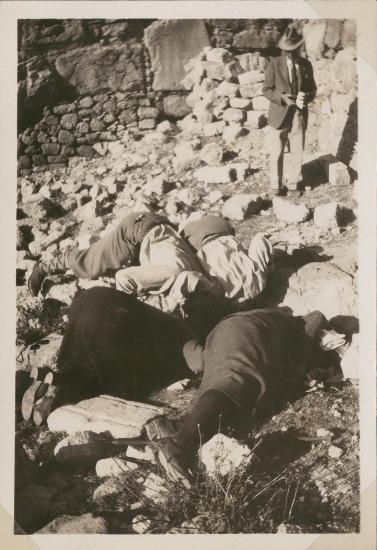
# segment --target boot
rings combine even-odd
[[[36,263],[30,276],[27,283],[30,291],[32,295],[37,296],[42,286],[44,280],[47,274],[58,274],[65,273],[70,267],[68,258],[69,252],[64,252],[64,253]]]

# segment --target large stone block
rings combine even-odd
[[[95,517],[93,514],[89,513],[78,516],[72,516],[66,515],[58,517],[37,532],[37,534],[107,534],[107,524],[105,519],[101,517]]]
[[[163,98],[162,106],[164,114],[170,117],[178,118],[182,118],[187,115],[191,111],[186,101],[186,97],[178,95],[169,95]]]
[[[166,412],[164,408],[142,403],[130,401],[123,399],[106,395],[102,395],[98,397],[82,401],[75,405],[65,405],[57,409],[51,413],[47,420],[48,426],[51,431],[64,431],[71,434],[77,431],[83,431],[88,430],[99,433],[108,431],[114,438],[129,437],[139,437],[146,422],[150,419],[163,414]]]
[[[323,204],[316,207],[314,211],[314,224],[318,227],[328,229],[338,227],[340,223],[341,210],[337,202],[330,202],[332,203]]]
[[[328,262],[313,262],[307,264],[300,268],[289,279],[287,292],[281,305],[287,306],[291,308],[294,315],[303,315],[315,310],[319,310],[330,320],[335,317],[342,316],[358,316],[358,304],[356,284],[351,276]]]
[[[94,46],[73,50],[59,56],[56,60],[55,64],[57,72],[75,88],[78,94],[94,94],[104,90],[131,92],[144,92],[143,47],[137,44],[112,47],[103,47]]]
[[[209,476],[214,477],[232,474],[236,468],[243,468],[249,464],[253,457],[252,450],[247,446],[241,443],[235,439],[219,433],[214,436],[202,446],[199,452],[200,461]]]
[[[151,59],[152,70],[154,74],[153,90],[178,90],[185,89],[181,81],[185,76],[184,67],[190,59],[197,56],[204,47],[209,47],[210,43],[204,21],[198,19],[186,20],[160,20],[153,23],[146,28],[144,35],[145,43],[149,51]]]
[[[304,221],[308,219],[310,215],[309,208],[304,204],[294,204],[286,200],[277,197],[273,199],[273,211],[278,220],[284,221],[289,224],[292,223],[299,223]]]
[[[239,221],[246,219],[250,216],[257,213],[261,210],[263,204],[263,200],[259,195],[253,194],[236,194],[225,202],[222,208],[222,216],[223,216],[232,220]]]

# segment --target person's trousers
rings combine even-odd
[[[305,120],[303,116],[297,108],[293,114],[292,123],[286,127],[280,129],[270,128],[270,165],[271,169],[270,174],[270,181],[271,189],[276,190],[281,189],[284,182],[289,190],[297,190],[297,185],[303,179],[301,174],[305,137]],[[284,150],[289,139],[290,155],[288,165],[284,171]]]
[[[257,296],[264,290],[271,265],[273,251],[270,241],[261,234],[257,234],[251,241],[249,246],[248,253],[249,258],[253,261],[255,267],[253,271],[253,279],[252,294],[249,298],[253,298]]]

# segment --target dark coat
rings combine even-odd
[[[292,93],[289,78],[289,74],[285,55],[281,55],[276,57],[272,57],[266,69],[263,90],[264,96],[270,100],[269,119],[269,125],[276,129],[284,128],[289,119],[289,115],[295,107],[290,107],[285,104],[281,97],[281,93]],[[303,58],[298,58],[295,62],[299,65],[298,76],[298,90],[309,94],[308,99],[309,102],[314,99],[316,92],[316,86],[313,75],[313,69],[310,61]],[[308,110],[304,107],[303,114],[306,125],[307,122]]]
[[[151,388],[163,385],[167,382],[189,376],[191,372],[184,359],[183,348],[186,342],[196,338],[192,330],[183,322],[122,292],[110,288],[94,287],[76,295],[69,310],[69,324],[63,338],[58,357],[59,384],[64,394],[63,401],[104,393],[128,397],[132,399],[148,394]]]

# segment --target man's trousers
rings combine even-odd
[[[305,132],[306,128],[305,119],[301,112],[296,109],[291,117],[292,123],[279,129],[270,128],[270,165],[271,167],[270,180],[271,189],[276,190],[281,189],[284,183],[288,190],[297,190],[297,185],[302,179],[301,171],[305,139]],[[288,139],[290,147],[290,158],[285,171],[284,169],[284,152]]]

